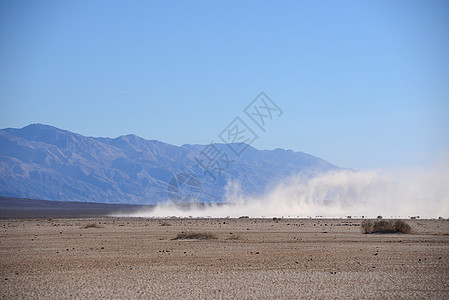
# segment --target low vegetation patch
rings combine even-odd
[[[202,232],[187,232],[185,233],[183,232],[179,234],[174,238],[172,240],[192,239],[204,240],[217,239],[217,238],[214,234]]]
[[[366,234],[377,233],[401,233],[408,234],[412,233],[412,229],[410,225],[401,220],[384,220],[382,219],[377,221],[366,220],[361,223],[362,232]]]
[[[82,228],[102,228],[104,227],[96,223],[89,223],[87,224]]]

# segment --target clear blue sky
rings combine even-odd
[[[340,166],[358,169],[400,167],[426,164],[449,148],[449,1],[120,1],[4,1],[0,1],[0,128],[25,126],[31,123],[44,123],[90,136],[116,136],[132,133],[148,139],[156,139],[177,145],[218,141],[218,134],[237,116],[244,116],[243,109],[260,91],[264,91],[283,109],[284,114],[270,123],[265,133],[258,131],[260,138],[252,145],[262,149],[285,148],[313,154]]]

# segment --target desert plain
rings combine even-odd
[[[416,231],[412,234],[363,234],[360,227],[361,219],[214,219],[176,218],[164,219],[103,217],[99,218],[74,218],[0,219],[0,299],[343,299],[449,299],[449,220],[405,220]],[[179,233],[208,233],[212,239],[175,239]]]

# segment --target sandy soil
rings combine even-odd
[[[195,299],[236,298],[240,299],[357,298],[447,299],[449,295],[449,220],[407,220],[417,234],[362,234],[359,225],[361,220],[287,219],[276,221],[269,219],[172,219],[165,220],[113,218],[65,219],[0,220],[0,299],[97,299],[101,298],[116,299],[156,298],[161,299]],[[216,235],[217,239],[207,240],[171,240],[180,232],[208,232]],[[89,223],[95,223],[99,227],[83,228]]]

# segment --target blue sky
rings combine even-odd
[[[283,115],[269,123],[266,132],[257,131],[259,137],[252,146],[262,149],[284,148],[313,154],[340,166],[357,169],[402,167],[426,164],[449,150],[449,1],[424,1],[104,1],[0,1],[0,128],[25,126],[31,123],[44,123],[90,136],[116,136],[131,133],[177,145],[219,141],[218,134],[237,116],[244,117],[243,109],[263,90],[284,110]]]

